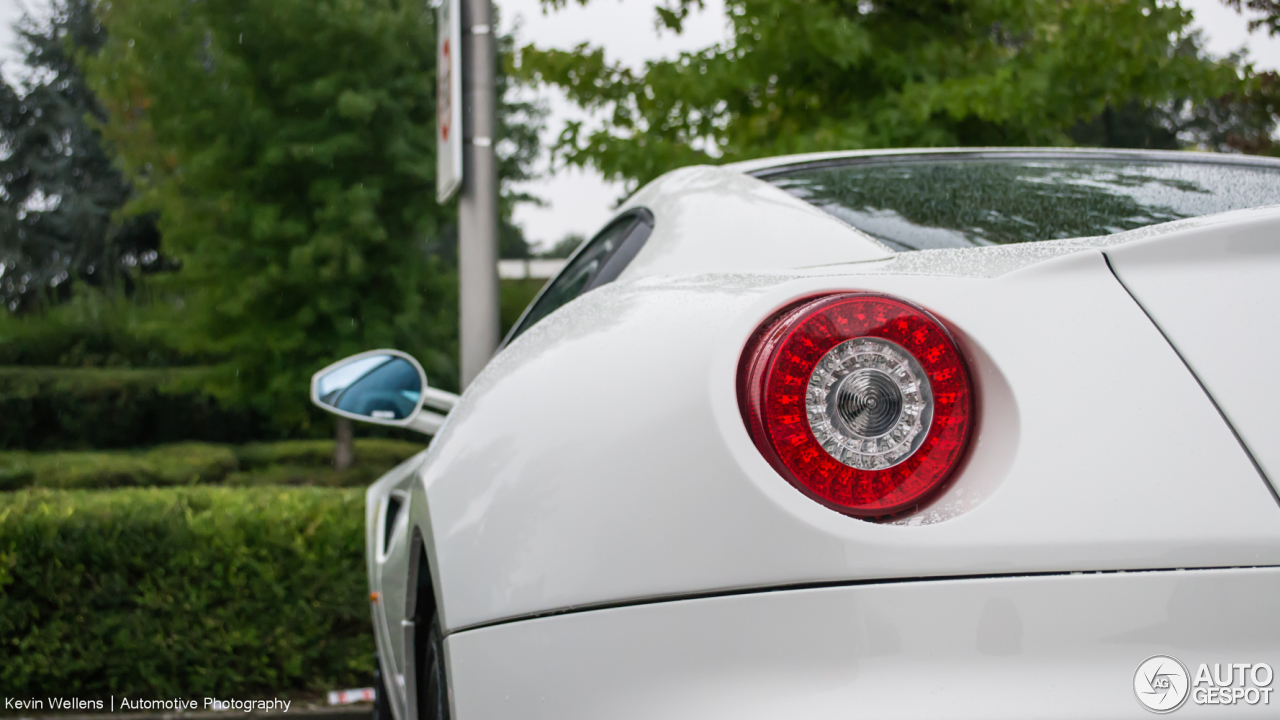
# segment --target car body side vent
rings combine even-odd
[[[385,511],[382,552],[385,553],[389,550],[391,540],[397,519],[403,504],[402,498],[395,494],[390,494],[387,499],[387,503]]]

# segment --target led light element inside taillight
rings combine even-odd
[[[848,466],[864,470],[874,470],[894,466],[913,454],[923,442],[932,417],[933,399],[927,376],[916,359],[895,343],[872,337],[862,337],[838,344],[824,355],[809,378],[806,405],[809,426],[817,441],[828,454]]]
[[[943,326],[923,309],[891,297],[860,293],[823,297],[783,310],[759,329],[745,349],[740,369],[739,390],[745,421],[759,449],[781,474],[804,493],[832,508],[854,516],[875,517],[896,513],[918,504],[948,479],[964,453],[973,413],[969,375],[956,345]]]

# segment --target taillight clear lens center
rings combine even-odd
[[[892,467],[906,460],[925,441],[933,412],[933,399],[927,375],[916,359],[897,344],[879,338],[861,337],[838,344],[824,355],[810,376],[806,396],[806,409],[811,432],[825,451],[844,465],[863,470],[876,470]]]

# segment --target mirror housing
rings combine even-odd
[[[354,420],[388,426],[405,427],[433,435],[444,422],[444,414],[424,410],[424,405],[447,413],[456,403],[459,396],[429,387],[424,370],[412,356],[396,350],[385,349],[365,352],[343,359],[324,368],[314,374],[311,383],[311,401],[325,411]]]

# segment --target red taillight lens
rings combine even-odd
[[[779,312],[755,333],[745,349],[739,368],[739,399],[746,423],[758,448],[782,476],[807,495],[840,512],[858,517],[881,517],[915,506],[946,481],[963,456],[973,416],[971,387],[967,368],[949,332],[925,310],[892,297],[860,293],[829,296],[803,302]]]

